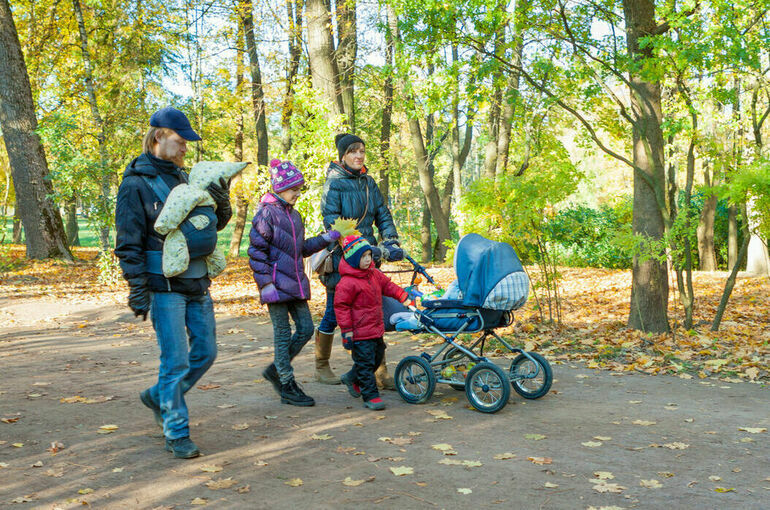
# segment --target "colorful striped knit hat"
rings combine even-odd
[[[360,264],[361,257],[368,251],[371,251],[371,246],[364,237],[353,235],[351,235],[344,238],[343,243],[343,255],[348,264],[352,267],[358,269]]]

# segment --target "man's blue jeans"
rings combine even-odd
[[[151,317],[160,349],[160,362],[158,383],[149,389],[153,400],[159,404],[164,422],[163,428],[166,439],[174,439],[189,436],[189,415],[184,396],[208,370],[215,360],[217,351],[213,303],[208,291],[205,295],[193,296],[171,292],[153,292],[151,307]]]
[[[334,307],[334,302],[335,288],[330,289],[326,289],[327,296],[325,312],[317,329],[322,333],[333,334],[338,325],[336,319]]]

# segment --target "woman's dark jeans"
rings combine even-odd
[[[334,307],[334,300],[335,290],[327,288],[326,290],[327,294],[326,307],[323,317],[318,327],[319,332],[327,334],[333,334],[338,325],[337,322]]]

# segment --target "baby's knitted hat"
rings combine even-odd
[[[302,173],[291,162],[287,161],[283,162],[278,159],[273,159],[270,163],[271,182],[273,190],[278,193],[294,187],[299,186],[304,184],[304,178]]]
[[[344,238],[343,243],[343,255],[348,264],[352,267],[358,269],[359,267],[361,258],[367,251],[371,251],[371,246],[365,238],[360,236],[351,235]]]

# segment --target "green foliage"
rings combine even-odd
[[[97,265],[99,271],[98,280],[99,283],[110,287],[116,287],[122,279],[122,273],[117,258],[112,251],[103,252],[99,254]]]
[[[751,219],[757,226],[756,233],[765,239],[770,239],[770,160],[766,157],[760,157],[750,164],[743,167],[731,176],[730,182],[722,186],[721,190],[722,194],[730,203],[737,204],[745,202],[749,204]]]
[[[545,225],[556,259],[563,265],[581,267],[630,268],[632,261],[632,253],[617,243],[616,238],[620,232],[629,228],[631,223],[631,199],[628,197],[614,206],[604,205],[597,210],[584,206],[575,206],[560,211]]]

